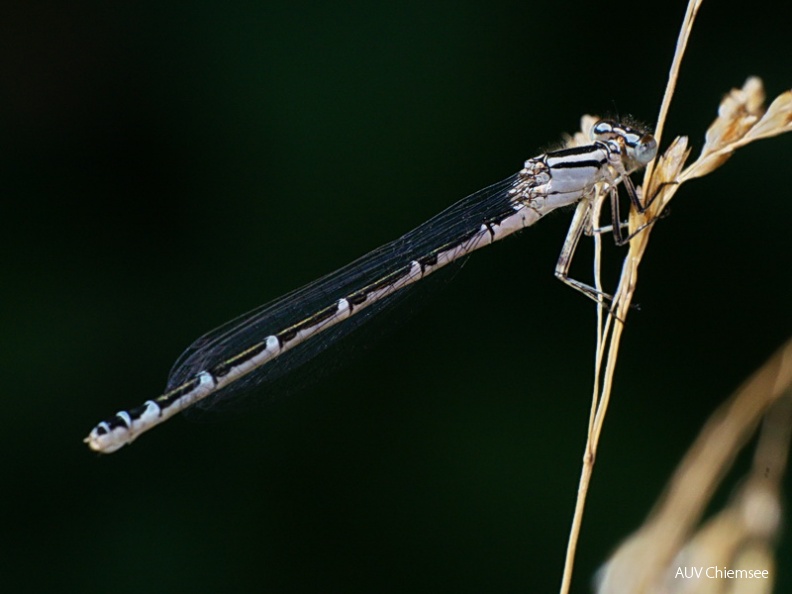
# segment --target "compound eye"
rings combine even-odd
[[[639,140],[634,149],[634,157],[637,162],[645,166],[655,158],[657,151],[657,143],[654,137],[650,134],[646,134]]]

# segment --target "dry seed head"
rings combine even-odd
[[[741,89],[732,89],[721,102],[718,109],[718,117],[710,126],[705,135],[705,143],[702,149],[702,156],[715,152],[728,145],[742,138],[759,119],[762,113],[765,96],[761,80],[756,77],[750,77]]]
[[[564,145],[567,148],[571,148],[581,146],[585,146],[591,144],[591,130],[596,122],[601,118],[586,114],[581,117],[580,124],[580,130],[571,136],[565,134]]]
[[[719,115],[709,128],[705,136],[705,144],[698,159],[681,174],[680,182],[706,175],[721,166],[732,154],[735,150],[756,140],[773,136],[792,130],[792,90],[779,95],[765,113],[764,108],[765,95],[761,80],[757,77],[749,77],[741,89],[732,89],[722,101],[719,107]]]

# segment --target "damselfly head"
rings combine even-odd
[[[652,134],[613,120],[600,120],[593,125],[591,132],[592,140],[601,142],[616,141],[622,148],[622,154],[639,167],[645,166],[655,158],[657,151],[657,143]]]

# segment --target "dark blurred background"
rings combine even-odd
[[[25,592],[553,592],[558,586],[582,457],[592,378],[595,309],[590,302],[553,279],[552,271],[570,216],[565,212],[473,256],[459,274],[412,315],[397,319],[386,338],[336,373],[272,406],[193,423],[179,417],[111,457],[94,456],[80,441],[99,419],[161,393],[171,363],[193,339],[220,323],[336,268],[419,224],[452,202],[519,169],[523,161],[576,129],[581,113],[629,113],[651,123],[657,114],[685,3],[681,2],[400,2],[375,3],[269,2],[5,3],[0,18],[0,183],[2,187],[3,303],[2,572],[2,583]],[[791,135],[748,146],[716,173],[682,188],[668,217],[655,227],[636,298],[643,309],[630,315],[581,539],[574,592],[589,592],[591,575],[620,540],[640,524],[706,417],[790,335]],[[663,146],[676,134],[690,134],[696,152],[723,94],[753,74],[763,76],[770,97],[790,86],[788,22],[777,1],[752,14],[708,1],[693,32]],[[779,591],[792,592],[790,535],[780,545]],[[582,250],[573,272],[589,279],[590,251]],[[608,249],[611,283],[622,251]],[[739,471],[717,497],[725,502]]]

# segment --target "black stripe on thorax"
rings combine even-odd
[[[604,146],[595,144],[593,145],[588,145],[568,148],[550,152],[545,155],[548,158],[561,158],[571,156],[583,155],[589,153],[601,150],[605,150]]]
[[[605,164],[605,160],[600,161],[594,160],[585,160],[583,161],[564,161],[557,163],[553,163],[551,166],[551,170],[564,169],[587,168],[600,169]]]

